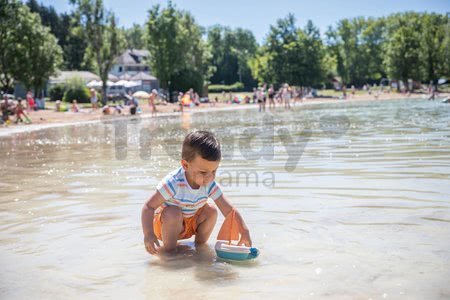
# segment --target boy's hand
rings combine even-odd
[[[150,234],[150,235],[144,237],[144,244],[146,249],[150,254],[155,255],[158,253],[158,249],[160,246],[159,242],[157,238],[154,234]]]
[[[247,231],[241,232],[241,237],[238,243],[239,246],[244,245],[248,247],[251,247],[252,245],[252,243],[248,229]]]

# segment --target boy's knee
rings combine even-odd
[[[217,218],[218,212],[216,207],[212,205],[208,204],[206,204],[204,210],[205,208],[205,212],[209,218],[210,217]]]
[[[164,208],[164,209],[161,214],[161,219],[162,223],[177,223],[182,222],[183,218],[181,209],[178,207],[172,206],[171,206]]]

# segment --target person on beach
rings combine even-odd
[[[26,95],[26,101],[27,109],[26,109],[28,113],[34,110],[35,110],[35,101],[33,97],[32,96],[32,92],[30,91],[28,91]]]
[[[346,100],[347,98],[346,86],[345,83],[342,87],[342,91],[343,95],[342,94],[342,99]]]
[[[257,101],[258,96],[258,92],[256,88],[253,88],[253,92],[252,97],[253,102],[251,103],[256,103]]]
[[[4,99],[0,106],[2,113],[2,123],[9,125],[10,121],[9,119],[10,109],[10,103],[7,95],[4,95],[3,98]]]
[[[149,105],[152,111],[152,116],[155,116],[155,118],[157,114],[155,102],[156,98],[158,95],[158,93],[156,89],[153,89],[150,95],[149,100]]]
[[[35,99],[35,110],[41,110],[45,109],[45,100],[43,91],[39,92],[41,93],[38,93]]]
[[[207,242],[212,232],[217,219],[217,212],[216,205],[225,217],[234,211],[238,222],[238,227],[241,238],[238,244],[248,246],[252,245],[249,231],[242,217],[223,194],[219,186],[215,181],[216,172],[221,160],[221,150],[220,143],[214,135],[207,131],[193,131],[186,136],[182,145],[181,160],[181,166],[168,174],[157,186],[156,190],[147,202],[143,205],[141,218],[144,237],[144,244],[147,251],[153,255],[163,252],[171,252],[176,249],[177,241],[195,236],[195,244],[201,245]],[[215,206],[208,203],[208,199],[213,199]],[[159,241],[163,242],[162,250]]]
[[[32,123],[30,118],[28,116],[24,111],[24,108],[22,104],[22,100],[20,97],[18,100],[18,103],[15,110],[16,118],[15,122],[16,124],[19,122],[23,122],[27,124],[31,124]],[[23,115],[23,119],[22,117]]]
[[[127,100],[126,104],[129,108],[129,111],[131,115],[135,115],[137,113],[139,105],[139,101],[133,96],[131,90],[130,92],[129,90],[128,95],[126,95]]]
[[[436,92],[436,90],[433,84],[432,83],[431,81],[429,87],[428,91],[429,95],[428,99],[429,101],[431,100],[435,100]]]
[[[271,108],[275,108],[275,88],[274,90],[273,85],[272,83],[267,91],[267,95],[269,98],[269,109]]]
[[[291,96],[291,90],[288,84],[286,83],[283,88],[282,93],[282,99],[284,103],[284,107],[287,109],[289,109],[291,108],[290,104]]]
[[[92,106],[92,111],[96,111],[98,107],[98,102],[97,93],[95,89],[91,88],[90,91],[90,99]]]
[[[80,110],[77,103],[77,100],[74,100],[72,101],[71,112],[76,113],[78,113]]]
[[[265,111],[265,93],[263,88],[259,88],[258,91],[257,96],[259,107],[259,112]]]

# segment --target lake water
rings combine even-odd
[[[258,114],[256,109],[189,114],[149,119],[122,121],[105,120],[99,124],[63,127],[17,134],[0,138],[0,299],[46,299],[101,298],[172,299],[189,295],[193,299],[401,299],[450,299],[450,105],[420,100],[391,101],[325,104],[297,107],[292,111],[277,110],[273,113]],[[217,178],[224,192],[243,215],[251,231],[253,242],[262,252],[255,262],[234,264],[217,260],[212,250],[219,227],[218,223],[207,248],[195,250],[189,241],[182,244],[181,254],[167,261],[148,255],[143,246],[140,218],[141,207],[151,194],[159,180],[179,165],[179,153],[184,133],[196,129],[210,129],[222,140],[224,156]]]

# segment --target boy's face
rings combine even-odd
[[[192,181],[196,185],[195,188],[206,185],[212,182],[215,178],[216,172],[221,161],[209,161],[204,159],[200,156],[196,155],[192,161],[181,160],[182,167],[183,167],[188,177],[188,180]]]

